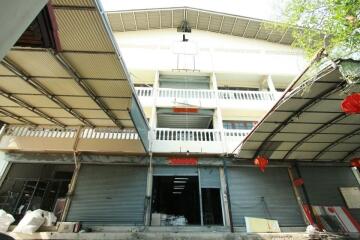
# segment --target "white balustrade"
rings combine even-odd
[[[134,140],[139,139],[139,137],[135,129],[129,129],[109,128],[85,128],[81,130],[80,137],[82,139],[103,139],[122,140]]]
[[[225,90],[215,90],[193,89],[180,89],[163,88],[159,88],[157,91],[157,98],[175,98],[198,99],[215,99],[217,93],[219,99],[224,100],[254,101],[274,101],[278,99],[279,94],[278,92],[256,91],[247,91]],[[154,89],[150,87],[135,87],[136,91],[139,97],[151,97],[155,95]]]
[[[232,100],[251,101],[273,101],[277,100],[276,97],[276,93],[263,91],[243,91],[223,90],[218,90],[218,93],[219,99],[228,100]]]
[[[169,128],[156,128],[151,131],[151,139],[153,146],[153,152],[175,152],[184,151],[208,153],[222,153],[229,150],[224,150],[222,142],[226,142],[228,146],[234,146],[240,143],[251,130],[236,130],[226,129],[222,130],[214,129],[191,129]],[[35,146],[36,149],[46,148],[47,145],[52,146],[51,149],[55,149],[54,146],[59,146],[59,150],[66,149],[71,149],[74,140],[77,134],[78,128],[37,127],[11,125],[6,128],[3,136],[12,138],[23,137],[30,139],[30,143],[34,143],[28,148],[31,149]],[[93,128],[89,128],[85,127],[80,130],[79,137],[80,144],[85,150],[84,143],[88,140],[99,140],[99,142],[106,140],[139,140],[139,137],[135,129],[121,129],[113,127]],[[60,141],[58,145],[52,141]],[[31,140],[31,138],[36,138],[39,140]],[[53,142],[53,146],[48,144]],[[92,148],[92,145],[87,146]]]
[[[156,127],[155,132],[154,140],[167,141],[187,141],[210,142],[221,141],[221,135],[219,130],[209,129],[185,129],[163,128],[157,128]]]
[[[15,125],[11,126],[10,124],[6,130],[5,135],[9,136],[18,137],[28,137],[49,138],[74,138],[76,135],[77,128],[66,128],[44,127],[39,127],[21,126]]]
[[[153,95],[153,88],[149,87],[136,87],[135,90],[138,96],[141,97],[152,97]]]

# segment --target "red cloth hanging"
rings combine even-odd
[[[354,93],[348,96],[342,101],[341,106],[342,111],[348,114],[359,114],[360,112],[360,93]]]
[[[266,167],[267,166],[269,161],[266,157],[262,156],[258,156],[254,161],[254,164],[258,166],[261,171],[264,172]]]

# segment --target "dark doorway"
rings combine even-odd
[[[177,219],[181,221],[179,225],[201,225],[200,216],[198,176],[154,176],[153,182],[152,209],[153,216],[152,221],[152,225],[177,225]],[[156,223],[155,224],[154,217],[156,214],[160,215],[161,221]],[[186,218],[186,224],[182,224],[182,217]],[[175,219],[174,221],[170,219]]]
[[[203,217],[203,221],[204,225],[223,225],[222,211],[220,195],[220,189],[216,188],[202,188],[202,197]]]

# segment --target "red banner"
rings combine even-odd
[[[194,166],[192,165],[197,165],[198,161],[198,159],[196,158],[190,157],[186,158],[180,157],[172,157],[168,158],[168,161],[169,165],[189,165]]]
[[[173,112],[178,113],[197,113],[198,111],[198,109],[196,108],[184,108],[174,107],[173,110]]]

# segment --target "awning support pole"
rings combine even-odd
[[[228,181],[228,171],[226,163],[226,160],[223,159],[224,173],[226,185],[226,190],[228,205],[229,214],[230,226],[230,230],[233,234],[234,232],[234,228],[232,215],[231,200]]]
[[[302,191],[305,199],[305,203],[308,207],[310,214],[311,217],[316,225],[317,225],[317,220],[315,216],[314,211],[313,211],[309,196],[304,183],[304,184],[301,185]],[[297,175],[297,177],[302,178],[300,170],[298,166],[298,163],[295,163],[294,167]]]
[[[308,225],[310,224],[310,222],[307,217],[303,207],[303,203],[301,197],[297,188],[294,183],[294,177],[292,172],[292,168],[290,167],[288,167],[288,172],[291,182],[292,187],[298,204],[301,211],[302,216],[305,223]]]
[[[76,134],[75,139],[73,146],[73,155],[75,167],[73,175],[70,183],[69,186],[68,192],[66,196],[66,200],[64,208],[64,210],[61,216],[61,220],[62,222],[66,221],[67,216],[68,214],[75,189],[75,188],[79,174],[80,169],[81,167],[81,163],[78,158],[77,146],[78,144],[81,133],[82,127],[79,127]]]

